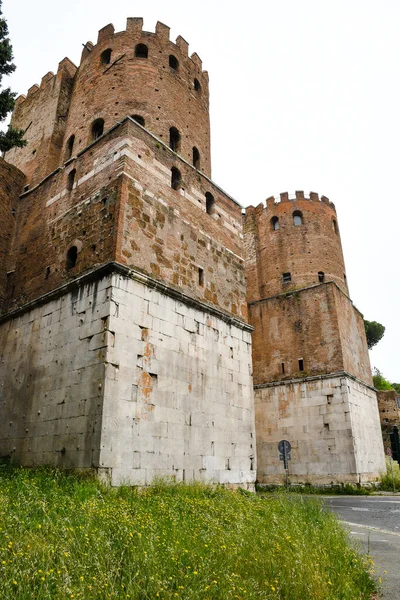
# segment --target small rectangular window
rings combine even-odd
[[[282,274],[282,282],[285,283],[291,282],[291,273],[289,272]]]
[[[204,270],[202,268],[198,268],[198,282],[200,286],[203,286],[204,284]]]
[[[302,372],[304,371],[304,363],[303,359],[299,359],[298,362],[299,367],[299,371]]]
[[[285,365],[283,361],[281,364],[282,372],[282,374],[285,374]]]

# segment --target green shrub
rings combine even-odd
[[[377,368],[373,368],[373,383],[375,388],[380,391],[386,391],[391,390],[393,389],[391,384]]]
[[[332,514],[323,510],[320,502],[299,496],[279,495],[264,497],[202,485],[170,485],[160,482],[147,489],[139,490],[126,487],[118,489],[107,488],[93,480],[53,470],[40,469],[36,471],[3,467],[0,472],[0,597],[9,600],[43,600],[128,598],[137,600],[154,599],[197,599],[222,600],[251,598],[283,600],[288,599],[353,600],[369,599],[376,587],[366,569],[370,566],[349,544],[348,535]]]
[[[393,461],[388,457],[386,457],[386,466],[387,470],[386,473],[381,473],[380,477],[381,485],[381,489],[388,491],[393,491],[393,480],[394,478],[394,482],[396,491],[400,491],[400,469],[399,465],[397,461]],[[393,469],[393,477],[392,476],[392,467]]]

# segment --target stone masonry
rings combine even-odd
[[[204,309],[200,304],[189,303],[183,294],[170,294],[138,272],[109,268],[77,281],[73,286],[7,321],[0,329],[3,426],[1,428],[0,455],[12,455],[16,462],[28,465],[51,464],[68,468],[95,468],[115,485],[124,481],[142,485],[150,483],[155,476],[173,475],[177,481],[194,479],[249,486],[254,481],[255,457],[254,421],[251,380],[251,338],[247,327]]]
[[[158,22],[154,33],[143,31],[141,18],[129,18],[125,31],[115,32],[111,23],[99,31],[97,43],[85,43],[79,67],[65,57],[55,73],[49,72],[17,100],[11,124],[26,131],[26,148],[10,150],[0,162],[0,215],[3,223],[0,252],[0,455],[25,465],[47,464],[93,470],[113,484],[147,485],[156,477],[208,481],[252,489],[257,476],[261,483],[280,482],[284,478],[276,447],[278,440],[286,437],[293,445],[291,472],[295,482],[366,481],[374,479],[384,463],[376,396],[373,388],[362,317],[350,300],[335,208],[327,198],[301,192],[268,199],[266,206],[249,207],[243,219],[241,206],[211,180],[208,76],[197,53],[189,55],[187,42],[180,36],[172,43],[168,27]]]
[[[377,395],[381,426],[385,452],[391,448],[390,434],[393,430],[393,426],[397,426],[400,430],[400,395],[394,390],[388,390],[386,391],[379,391]]]
[[[277,444],[281,438],[291,440],[292,449],[289,469],[291,482],[324,485],[334,483],[364,483],[379,475],[379,470],[384,470],[381,433],[376,427],[377,411],[374,391],[343,372],[335,376],[300,378],[273,384],[255,386],[255,399],[258,442],[258,480],[262,483],[280,482],[282,478],[282,466],[276,458]],[[382,460],[378,465],[376,457],[382,455]],[[370,431],[370,438],[365,437],[365,430]]]

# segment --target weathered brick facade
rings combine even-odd
[[[257,455],[260,482],[280,481],[282,469],[274,449],[281,436],[292,440],[297,480],[363,481],[374,478],[381,465],[381,441],[376,437],[377,413],[362,318],[349,298],[335,207],[325,197],[281,194],[279,203],[270,197],[266,207],[248,208],[243,221],[242,207],[211,180],[208,77],[197,54],[188,55],[188,45],[180,35],[174,44],[169,39],[169,28],[158,22],[155,33],[142,31],[142,19],[128,19],[126,31],[116,32],[111,24],[100,30],[96,45],[85,43],[79,68],[66,59],[16,103],[12,124],[26,131],[27,147],[10,151],[0,163],[0,213],[4,226],[0,246],[0,381],[1,398],[0,453],[28,465],[48,463],[69,467],[93,468],[116,484],[125,481],[144,485],[157,476],[218,481],[225,484],[254,486]],[[318,447],[329,440],[330,460],[321,457]],[[254,424],[253,361],[257,420]],[[373,443],[366,456],[364,449],[367,439]]]
[[[377,393],[380,418],[385,452],[391,448],[390,434],[393,430],[393,426],[397,426],[400,430],[400,394],[394,390],[388,390],[386,391],[380,391]]]
[[[20,168],[27,176],[27,183],[32,186],[71,156],[75,156],[93,141],[92,124],[96,119],[104,120],[103,131],[108,130],[127,116],[143,117],[145,127],[168,145],[171,127],[176,128],[181,136],[176,151],[188,162],[193,163],[193,147],[199,150],[199,169],[207,175],[211,176],[208,73],[202,70],[202,62],[196,53],[188,57],[188,44],[180,35],[173,44],[169,39],[169,28],[161,23],[156,24],[156,33],[142,31],[142,19],[129,18],[126,31],[115,33],[111,24],[100,30],[96,46],[87,41],[82,53],[81,63],[78,69],[66,58],[60,64],[57,74],[47,73],[39,86],[32,86],[26,98],[22,96],[18,99],[11,124],[27,131],[28,146],[23,150],[14,150],[6,154],[6,159]],[[74,144],[69,148],[70,136],[74,136]],[[177,62],[169,66],[173,56]],[[104,55],[109,49],[110,55]]]
[[[25,180],[24,176],[18,169],[11,165],[0,159],[0,220],[1,224],[0,247],[0,312],[2,309],[7,286],[7,279],[12,276],[11,267],[8,260],[10,250],[15,233],[15,216],[17,212],[18,199],[22,191]]]

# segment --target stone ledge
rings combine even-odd
[[[130,122],[135,125],[138,129],[143,131],[157,143],[161,145],[168,153],[173,155],[175,159],[183,163],[188,167],[193,170],[203,179],[210,183],[231,201],[243,210],[244,210],[243,204],[241,204],[226,192],[209,177],[204,172],[200,171],[179,154],[175,152],[162,140],[143,126],[138,123],[130,116],[126,116],[121,120],[108,129],[100,136],[95,140],[90,143],[73,157],[72,157],[62,165],[59,166],[47,175],[30,189],[20,195],[21,200],[27,196],[42,185],[56,174],[75,161],[75,159],[85,154],[115,130],[121,127],[126,122]]]
[[[130,279],[137,281],[143,284],[187,305],[217,317],[223,321],[245,331],[252,332],[254,328],[247,323],[213,306],[195,299],[145,274],[116,262],[109,262],[86,273],[46,294],[40,296],[34,300],[25,304],[17,309],[10,311],[0,316],[0,324],[10,319],[20,316],[26,312],[64,295],[84,285],[113,274],[118,274]]]
[[[275,381],[267,383],[254,385],[254,390],[280,386],[283,385],[313,381],[323,380],[340,377],[346,377],[371,390],[377,392],[375,388],[356,377],[345,371],[338,371],[327,374],[294,378],[279,381]]]

